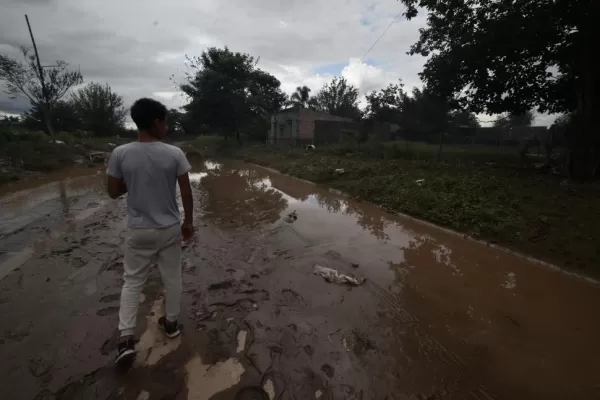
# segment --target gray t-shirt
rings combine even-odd
[[[176,197],[176,190],[177,178],[189,171],[191,167],[184,153],[180,148],[160,142],[133,142],[115,148],[111,155],[107,170],[107,174],[118,179],[124,179],[128,193],[127,199],[128,211],[128,227],[136,229],[146,229],[167,228],[180,222],[180,215]]]

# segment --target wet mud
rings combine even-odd
[[[113,365],[126,223],[124,200],[106,201],[102,174],[62,179],[4,194],[0,199],[3,214],[0,218],[0,352],[0,395],[1,399],[182,399],[593,399],[600,398],[600,319],[595,316],[600,297],[599,285],[405,218],[391,215],[374,206],[350,200],[331,191],[244,163],[195,165],[192,176],[197,211],[195,242],[184,248],[182,265],[184,285],[181,338],[166,340],[156,323],[165,310],[159,272],[154,267],[139,303],[137,357],[130,370],[118,370]],[[358,286],[315,275],[315,265],[331,269],[342,275],[361,278]]]

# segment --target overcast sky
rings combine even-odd
[[[401,3],[395,0],[96,0],[0,0],[0,53],[17,56],[19,46],[31,44],[23,14],[29,16],[43,64],[49,65],[59,59],[69,62],[73,68],[80,68],[86,82],[107,83],[124,98],[127,106],[140,97],[155,97],[170,107],[182,106],[184,100],[169,76],[180,77],[185,69],[185,55],[198,55],[209,46],[227,46],[233,51],[245,52],[260,58],[259,67],[273,74],[281,81],[283,90],[289,94],[298,86],[307,85],[316,93],[323,83],[335,76],[344,76],[364,94],[402,79],[408,89],[421,85],[418,75],[425,61],[421,56],[407,56],[410,45],[418,39],[418,29],[425,25],[424,15],[407,22],[401,16],[365,58],[360,59],[402,9]],[[19,114],[29,106],[25,99],[11,100],[5,93],[0,93],[0,113]],[[547,123],[547,118],[537,118],[537,123]]]

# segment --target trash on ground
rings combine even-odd
[[[322,276],[325,280],[331,283],[346,284],[358,286],[365,282],[367,278],[361,277],[359,278],[344,274],[343,274],[336,270],[329,268],[315,265],[313,270],[313,274]]]
[[[315,150],[315,146],[313,145],[307,145],[305,149],[307,151],[313,151]]]
[[[298,219],[297,213],[295,209],[292,213],[288,214],[284,220],[285,222],[292,223]]]
[[[346,171],[342,168],[337,168],[339,169],[335,169],[335,173],[338,174],[342,174]]]
[[[342,341],[343,346],[346,351],[348,352],[350,351],[350,347],[349,349],[346,338],[343,338]]]
[[[423,185],[424,181],[425,183],[425,179],[419,179],[415,181],[416,184],[420,186]]]
[[[108,159],[107,154],[104,152],[92,152],[88,154],[88,158],[89,158],[91,162],[96,163],[102,162]]]
[[[331,336],[340,332],[341,332],[341,328],[337,330],[329,333],[328,336],[328,340],[333,343],[331,339]]]

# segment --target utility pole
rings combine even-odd
[[[40,60],[37,48],[29,20],[26,14],[25,17],[28,28],[32,42],[36,58],[39,73],[40,81],[42,88],[42,93],[44,100],[45,104],[41,105],[44,113],[44,117],[48,131],[52,135],[54,134],[51,123],[49,113],[50,115],[50,107],[47,90],[45,85],[43,69]]]

